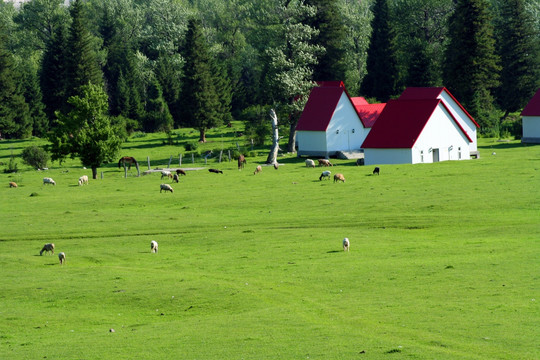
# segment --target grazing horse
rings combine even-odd
[[[121,168],[122,165],[128,165],[128,169],[130,169],[131,165],[134,163],[138,170],[138,164],[135,158],[134,157],[130,157],[126,156],[120,159],[118,163],[118,168]]]
[[[239,170],[243,169],[245,164],[246,164],[246,160],[244,155],[242,154],[240,154],[238,158],[238,168]]]

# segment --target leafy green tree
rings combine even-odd
[[[490,115],[494,109],[492,92],[498,85],[500,67],[498,63],[499,59],[495,50],[495,42],[493,34],[492,20],[486,0],[457,0],[456,8],[450,19],[449,26],[449,40],[446,51],[446,61],[443,70],[444,84],[479,123],[486,132],[495,126]]]
[[[316,14],[312,17],[308,17],[306,23],[311,27],[318,30],[318,34],[313,37],[312,42],[324,48],[325,52],[319,57],[318,62],[314,67],[313,78],[317,81],[332,81],[336,80],[343,81],[345,78],[346,67],[345,58],[345,38],[346,36],[344,22],[339,7],[338,0],[305,0],[305,4],[316,8]]]
[[[200,131],[199,142],[206,142],[206,131],[211,128],[221,125],[221,119],[218,113],[218,95],[216,91],[215,78],[212,72],[213,67],[207,43],[202,31],[202,24],[200,20],[194,18],[189,21],[188,26],[183,54],[185,60],[184,75],[182,82],[181,106],[183,110],[182,122],[184,125],[194,127]]]
[[[49,120],[55,119],[55,113],[57,110],[64,111],[67,104],[67,75],[66,64],[67,28],[64,26],[58,26],[55,30],[55,32],[48,42],[41,61],[40,84],[43,97],[43,102],[45,106],[45,112]]]
[[[47,162],[49,161],[50,157],[47,151],[42,147],[33,145],[23,149],[21,156],[23,160],[23,162],[37,169],[42,169],[47,167]]]
[[[540,69],[539,36],[540,32],[535,29],[533,20],[530,14],[526,9],[524,0],[507,0],[501,2],[500,12],[496,22],[498,49],[502,65],[500,86],[497,92],[499,105],[506,111],[501,121],[511,113],[522,109],[540,86]]]
[[[107,115],[108,103],[106,94],[100,85],[89,84],[80,87],[81,96],[71,96],[68,101],[72,108],[67,116],[57,111],[58,119],[54,132],[49,135],[51,155],[52,160],[64,160],[67,156],[80,159],[83,165],[92,169],[93,178],[97,179],[97,168],[104,163],[112,161],[121,147],[121,141],[114,128],[111,124],[111,118]]]
[[[12,54],[6,49],[7,41],[7,37],[4,30],[0,24],[0,137],[13,138],[21,138],[28,137],[31,132],[31,120],[29,114],[29,109],[24,97],[20,80],[21,78],[19,69],[15,65]]]
[[[386,101],[392,96],[396,95],[399,91],[398,85],[399,75],[395,42],[395,36],[392,30],[388,5],[387,0],[376,0],[373,9],[374,16],[371,24],[372,30],[366,65],[367,74],[363,80],[361,87],[361,93],[368,97],[374,97],[381,101]]]
[[[296,125],[307,100],[310,91],[315,84],[313,77],[313,67],[317,62],[317,58],[325,51],[321,46],[311,44],[312,37],[319,32],[303,22],[306,18],[315,14],[315,8],[296,1],[281,1],[276,10],[282,22],[277,28],[276,38],[281,40],[275,46],[267,49],[266,54],[269,58],[268,83],[276,105],[281,105],[285,118],[289,120],[283,123],[289,124],[288,152],[295,152]]]
[[[88,25],[84,16],[84,5],[82,0],[75,0],[70,7],[70,13],[72,21],[70,26],[66,52],[67,93],[69,96],[80,95],[79,89],[89,83],[96,85],[103,85],[103,75],[98,60],[95,48],[94,39],[88,29]]]

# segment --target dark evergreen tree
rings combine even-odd
[[[79,91],[80,87],[91,83],[95,85],[103,86],[103,75],[97,59],[93,44],[93,39],[87,28],[84,16],[84,4],[82,0],[76,0],[70,4],[70,12],[72,21],[69,33],[66,56],[67,56],[67,94],[70,96],[81,95]]]
[[[446,61],[442,71],[445,85],[468,111],[479,123],[486,132],[494,126],[490,114],[493,110],[493,99],[492,92],[498,84],[499,72],[498,58],[495,51],[495,44],[490,14],[486,0],[457,0],[456,8],[449,21],[449,40],[446,51]]]
[[[28,137],[31,132],[31,122],[28,106],[23,95],[23,90],[20,84],[21,77],[19,71],[16,67],[11,53],[6,49],[7,38],[0,24],[0,137],[13,138],[21,138]]]
[[[156,80],[151,82],[148,88],[147,93],[146,113],[144,118],[143,127],[146,132],[166,131],[165,132],[172,130],[173,125],[173,119],[169,111],[168,105],[163,98],[161,87],[158,81]]]
[[[184,71],[184,75],[182,83],[182,90],[180,102],[182,110],[182,125],[197,128],[200,134],[199,139],[200,142],[206,142],[206,130],[221,125],[220,117],[218,114],[218,97],[216,92],[215,81],[212,72],[212,60],[210,56],[207,42],[203,34],[201,21],[196,19],[190,19],[188,25],[183,53],[185,61]]]
[[[58,26],[46,46],[41,63],[40,82],[41,89],[43,96],[43,102],[45,106],[45,112],[50,122],[55,118],[55,110],[66,111],[67,99],[66,89],[67,85],[66,57],[67,37],[67,28],[64,26]]]
[[[409,54],[411,58],[409,65],[407,80],[406,82],[406,86],[421,87],[425,87],[434,86],[436,82],[437,75],[436,75],[432,59],[429,57],[425,43],[419,41],[413,44]]]
[[[304,4],[317,7],[315,16],[307,19],[307,24],[320,32],[312,40],[313,43],[323,47],[326,51],[319,57],[318,64],[314,65],[313,79],[317,81],[332,81],[336,80],[343,81],[345,78],[346,67],[345,58],[345,37],[346,39],[345,27],[340,12],[339,5],[337,0],[306,0]]]
[[[372,22],[372,32],[368,52],[366,67],[367,73],[363,80],[361,87],[362,94],[368,97],[374,97],[381,101],[387,101],[391,96],[396,95],[399,91],[398,87],[399,73],[397,65],[397,57],[394,45],[394,36],[390,24],[389,10],[387,0],[376,0],[373,10],[374,16]]]
[[[163,97],[167,104],[170,112],[173,118],[175,128],[181,126],[181,110],[179,106],[179,102],[181,89],[181,80],[179,75],[171,63],[171,57],[160,56],[157,62],[155,73],[163,91]]]
[[[501,73],[501,82],[497,92],[498,101],[501,107],[505,112],[503,119],[511,112],[521,110],[534,94],[540,85],[540,77],[539,36],[534,27],[534,22],[531,16],[526,10],[524,0],[507,0],[501,2],[501,11],[497,20],[498,51],[500,55],[502,68]]]
[[[36,66],[32,62],[27,59],[23,64],[24,66],[22,80],[25,100],[28,105],[31,122],[32,135],[39,137],[43,137],[49,129],[49,121],[44,111],[45,107],[42,100],[42,95],[39,83]]]
[[[217,61],[213,61],[213,68],[212,73],[214,74],[215,82],[216,95],[218,99],[217,114],[221,123],[225,123],[226,124],[232,121],[231,109],[232,95],[232,87],[226,70],[224,66],[220,66]]]

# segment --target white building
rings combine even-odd
[[[430,163],[449,160],[463,160],[470,159],[471,143],[476,142],[476,137],[472,138],[462,124],[453,114],[452,110],[443,99],[411,100],[400,99],[390,100],[378,118],[363,144],[365,164],[370,165],[375,164]]]
[[[521,114],[522,120],[522,127],[523,131],[522,138],[522,143],[540,143],[540,89],[539,89],[523,110]]]

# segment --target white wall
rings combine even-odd
[[[446,91],[443,91],[439,97],[445,104],[456,119],[467,133],[473,142],[468,144],[468,146],[470,151],[477,151],[477,127],[456,102],[452,98]]]
[[[412,163],[412,158],[411,149],[385,149],[366,148],[364,151],[364,165],[389,164],[403,164]]]
[[[326,148],[326,133],[321,131],[297,131],[296,138],[298,145],[298,155],[315,155],[326,156],[327,149]]]
[[[341,97],[336,108],[333,116],[329,124],[326,135],[326,141],[329,152],[333,153],[340,151],[359,150],[370,129],[365,129],[362,124],[354,107],[347,96],[344,92]]]
[[[540,143],[540,116],[523,116],[522,119],[523,133],[522,137],[523,142],[529,142]]]

